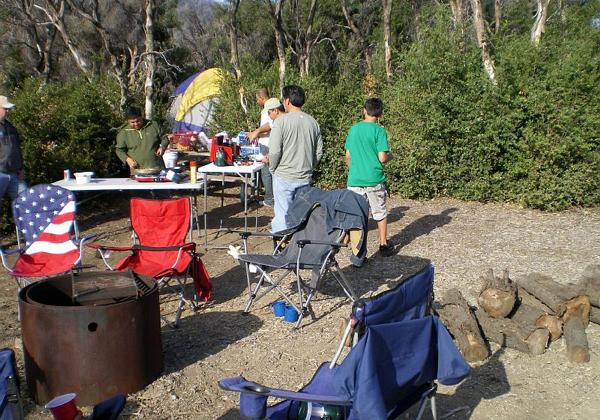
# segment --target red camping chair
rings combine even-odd
[[[0,255],[3,264],[11,276],[15,278],[20,288],[39,279],[64,273],[81,268],[82,250],[84,242],[94,236],[79,238],[75,222],[76,204],[74,195],[69,190],[49,184],[40,184],[29,188],[18,195],[12,203],[13,216],[17,230],[17,238],[20,245],[18,249],[5,249],[0,246]],[[9,255],[17,255],[17,259],[12,266],[9,262]],[[71,234],[75,230],[74,238]]]
[[[172,281],[176,281],[179,291],[179,301],[174,320],[170,321],[162,317],[170,326],[177,328],[183,308],[187,303],[194,311],[199,301],[209,301],[212,296],[212,286],[206,270],[200,258],[195,252],[196,244],[192,242],[186,243],[185,239],[189,229],[190,217],[190,201],[186,198],[159,200],[132,198],[130,202],[130,214],[131,224],[138,243],[130,247],[117,247],[94,244],[88,245],[98,250],[106,265],[112,270],[125,271],[130,270],[139,274],[155,278],[158,282],[160,288],[172,287]],[[107,251],[131,251],[132,253],[111,267],[107,259],[108,255]],[[186,298],[185,291],[186,281],[190,276],[193,280],[195,293],[191,299]]]

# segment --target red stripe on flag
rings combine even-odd
[[[74,220],[74,213],[72,212],[71,212],[63,214],[59,214],[52,218],[52,223],[55,224],[59,224],[65,222]]]
[[[36,242],[43,241],[55,243],[61,243],[71,241],[70,234],[69,232],[60,235],[44,232],[36,238]]]
[[[14,276],[35,277],[39,277],[53,275],[63,273],[69,271],[79,256],[78,250],[74,250],[62,255],[55,255],[42,252],[31,255],[22,254],[16,263],[13,270],[10,274]]]

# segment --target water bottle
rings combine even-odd
[[[343,408],[335,405],[324,405],[312,402],[307,402],[303,401],[299,403],[298,420],[313,420],[317,419],[338,420],[343,420],[344,418]]]
[[[225,153],[222,147],[219,147],[219,148],[216,153],[215,158],[215,165],[219,167],[222,167],[226,165],[225,162]]]

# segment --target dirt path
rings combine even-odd
[[[221,391],[216,384],[219,378],[241,374],[264,384],[295,389],[307,382],[318,365],[331,358],[335,349],[340,318],[348,313],[350,306],[336,286],[327,286],[314,303],[315,320],[308,319],[301,331],[293,331],[290,326],[273,316],[267,304],[275,298],[261,301],[247,317],[240,314],[246,300],[245,279],[241,268],[223,251],[213,250],[202,257],[214,281],[215,303],[194,314],[186,310],[179,330],[163,329],[165,374],[141,392],[131,396],[124,412],[126,417],[156,419],[238,419],[237,395]],[[365,296],[392,287],[399,275],[408,276],[430,261],[436,266],[435,292],[439,294],[450,287],[458,287],[473,305],[480,286],[479,277],[490,267],[497,271],[508,267],[513,279],[531,272],[547,274],[564,283],[578,279],[587,264],[600,264],[600,209],[570,211],[550,214],[503,205],[468,203],[451,200],[436,200],[422,203],[408,200],[391,200],[390,234],[398,247],[397,255],[384,259],[374,254],[362,269],[351,268],[346,254],[337,258],[356,290]],[[600,327],[592,323],[587,329],[592,361],[579,366],[566,360],[564,340],[553,343],[545,355],[534,357],[492,345],[494,354],[487,362],[474,367],[471,377],[456,387],[440,389],[438,401],[439,418],[460,419],[583,419],[600,417]],[[104,234],[104,243],[128,244],[126,201],[101,209],[84,209],[83,231]],[[17,320],[14,282],[3,273],[0,279],[0,346],[18,346],[19,326]],[[225,226],[242,227],[241,210],[235,189],[230,189],[223,214],[213,209],[210,214],[215,221],[225,213]],[[29,400],[26,407],[31,419],[49,418],[44,411]],[[260,226],[265,226],[271,214],[269,208],[261,208]],[[231,234],[215,239],[212,231],[211,241],[224,244],[235,239]],[[254,250],[268,250],[269,241],[255,240]],[[376,249],[373,231],[369,239],[371,251]],[[92,257],[85,261],[96,264],[100,261]],[[217,206],[217,198],[212,198],[211,205]]]

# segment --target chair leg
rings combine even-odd
[[[267,272],[258,267],[261,272],[261,276],[253,291],[250,284],[249,288],[250,296],[243,313],[248,313],[253,303],[259,300],[274,289],[279,293],[281,297],[298,311],[298,307],[292,301],[285,292],[279,285],[284,279],[288,276],[289,272],[283,273],[280,277],[273,281]],[[261,287],[266,288],[259,293],[258,292]],[[263,286],[264,283],[268,283],[268,286]]]
[[[353,302],[358,299],[350,284],[348,280],[338,266],[337,262],[334,262],[331,272],[334,276],[342,288],[344,292]]]
[[[432,395],[429,399],[431,407],[431,409],[433,420],[437,420],[437,412],[435,395]]]

